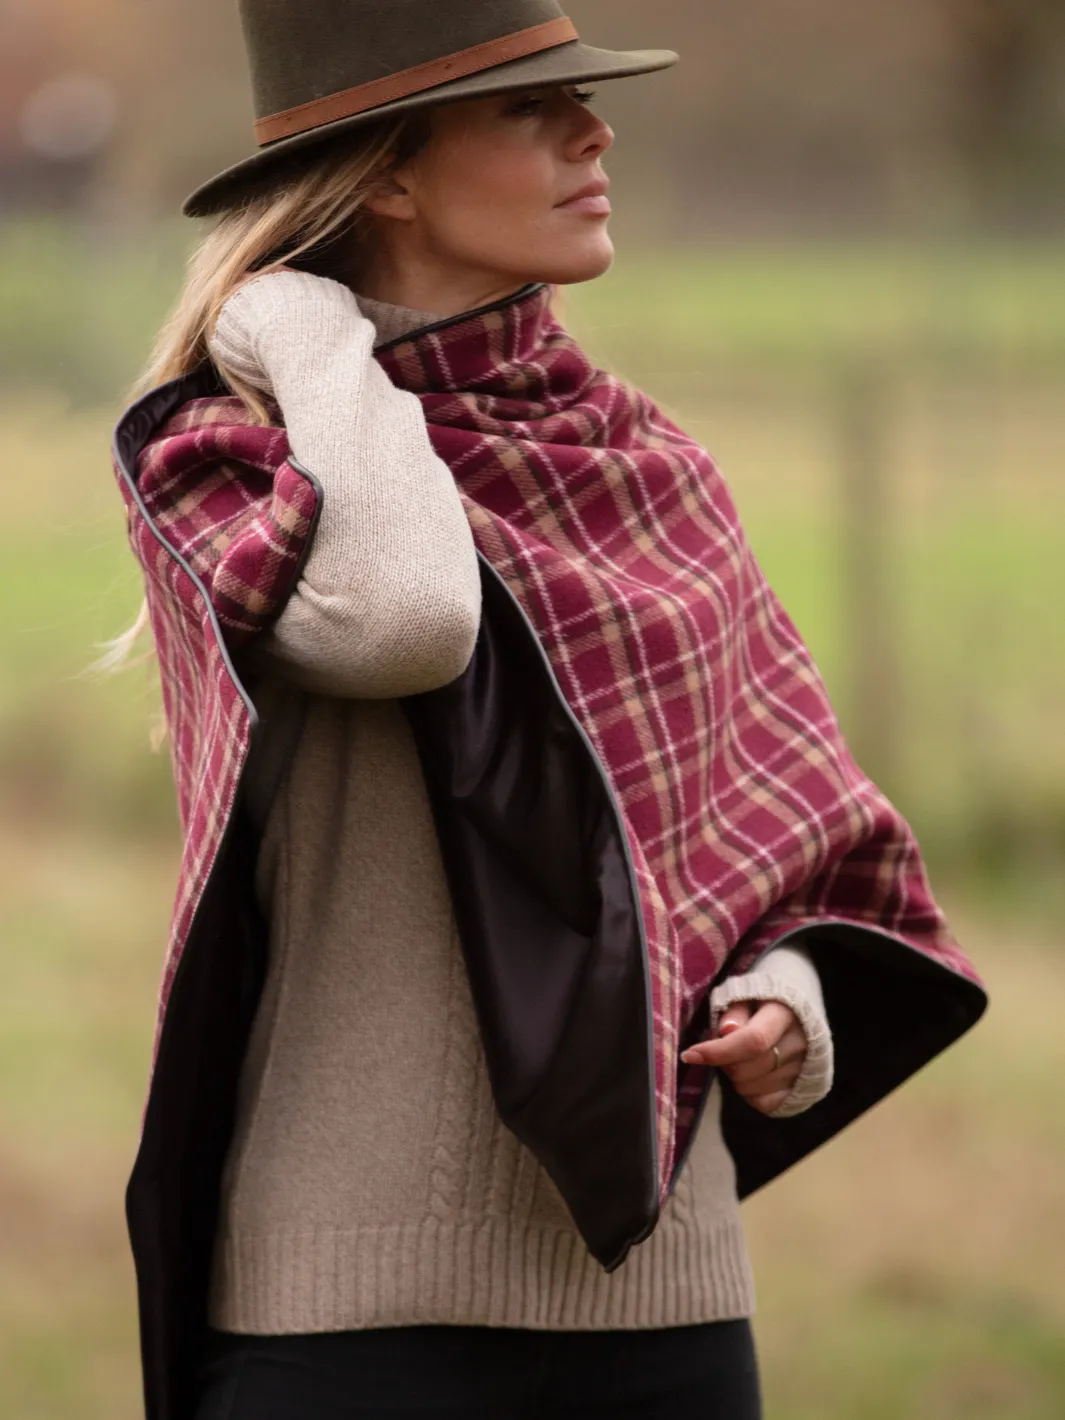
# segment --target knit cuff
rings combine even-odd
[[[833,1040],[825,1009],[818,973],[808,953],[801,948],[782,946],[772,949],[752,972],[729,978],[711,992],[711,1038],[717,1037],[720,1018],[729,1007],[741,1001],[777,1001],[789,1007],[795,1014],[806,1037],[807,1053],[797,1080],[786,1098],[768,1117],[785,1118],[800,1114],[822,1100],[832,1088],[834,1068]]]

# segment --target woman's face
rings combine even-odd
[[[369,205],[384,220],[378,224],[388,265],[417,263],[446,281],[449,275],[463,287],[508,290],[532,280],[566,284],[592,279],[608,269],[614,254],[607,228],[610,206],[601,159],[614,140],[611,128],[587,107],[591,96],[571,87],[549,87],[455,103],[433,110],[429,140],[415,157],[393,174],[389,187]]]

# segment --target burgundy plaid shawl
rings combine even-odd
[[[252,715],[231,671],[227,649],[240,645],[275,618],[293,584],[317,505],[314,487],[286,463],[289,450],[285,429],[256,427],[239,399],[227,398],[189,400],[147,445],[138,463],[137,485],[147,518],[142,515],[123,479],[118,480],[127,504],[130,542],[144,573],[147,604],[160,668],[163,702],[184,845],[160,996],[160,1027],[188,932],[228,824],[250,740]],[[213,633],[212,610],[221,626],[224,642]]]
[[[479,549],[503,577],[538,633],[564,695],[591,739],[623,810],[644,912],[654,1002],[661,1180],[664,1192],[690,1127],[705,1073],[678,1066],[678,1044],[723,967],[742,972],[775,941],[804,924],[853,923],[879,928],[977,984],[979,978],[950,935],[931,895],[917,845],[905,821],[856,765],[845,746],[813,660],[771,591],[746,540],[726,485],[706,451],[676,428],[646,396],[593,365],[551,315],[548,290],[539,288],[499,309],[397,342],[379,355],[393,381],[420,396],[435,447],[454,472]],[[181,556],[169,556],[132,503],[130,534],[145,571],[186,842],[162,994],[162,1011],[190,922],[227,823],[248,744],[250,716],[191,575],[200,579],[228,644],[240,644],[277,615],[294,582],[316,511],[313,486],[289,464],[285,430],[252,426],[236,398],[201,398],[188,401],[151,440],[138,462],[138,487],[150,519]]]
[[[748,544],[730,494],[710,456],[635,388],[594,366],[550,313],[550,292],[543,288],[497,311],[395,344],[380,356],[394,383],[419,395],[435,447],[457,479],[479,549],[502,575],[537,630],[564,695],[587,731],[622,805],[645,917],[654,1005],[662,1189],[689,1131],[704,1072],[678,1067],[678,1043],[715,976],[736,948],[732,969],[741,972],[778,939],[799,926],[845,921],[877,926],[977,981],[933,900],[916,842],[906,822],[857,766],[846,748],[813,659],[768,585]]]

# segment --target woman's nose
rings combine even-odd
[[[613,144],[615,135],[610,126],[598,115],[582,107],[578,113],[575,125],[575,131],[570,144],[570,156],[582,159],[597,158],[607,151]]]

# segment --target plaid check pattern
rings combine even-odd
[[[593,365],[550,313],[550,292],[542,288],[500,310],[395,344],[380,357],[394,383],[420,396],[435,448],[453,470],[480,550],[500,572],[538,632],[565,697],[585,728],[621,803],[644,913],[654,1003],[661,1181],[664,1192],[691,1127],[704,1073],[678,1064],[678,1044],[710,985],[724,968],[740,973],[789,930],[826,921],[856,922],[884,929],[975,980],[931,895],[917,844],[905,820],[854,764],[812,658],[769,586],[745,538],[732,498],[712,459],[638,390]]]
[[[138,462],[137,486],[149,518],[145,519],[122,479],[132,549],[141,566],[161,678],[163,703],[184,845],[161,988],[156,1043],[182,950],[228,823],[250,742],[252,715],[232,673],[228,654],[277,615],[291,588],[316,510],[315,487],[286,462],[289,452],[284,429],[255,426],[239,400],[206,398],[187,401],[148,444]]]
[[[693,1123],[704,1074],[679,1064],[679,1044],[716,978],[745,970],[776,941],[798,927],[841,921],[880,929],[976,983],[980,978],[951,936],[930,891],[917,844],[906,822],[857,766],[845,746],[816,666],[753,558],[727,487],[710,457],[638,390],[594,366],[551,315],[549,291],[539,288],[499,309],[395,343],[378,354],[394,383],[419,395],[435,447],[453,471],[479,550],[505,578],[545,648],[562,694],[586,730],[617,797],[630,845],[644,918],[653,999],[661,1186],[664,1196]],[[252,425],[238,399],[191,399],[153,438],[139,459],[139,486],[151,522],[174,550],[166,550],[130,500],[130,541],[143,568],[160,666],[185,846],[162,991],[160,1022],[188,930],[228,822],[249,742],[250,713],[231,671],[226,647],[239,646],[279,613],[298,573],[315,514],[315,487],[291,465],[284,429]]]

